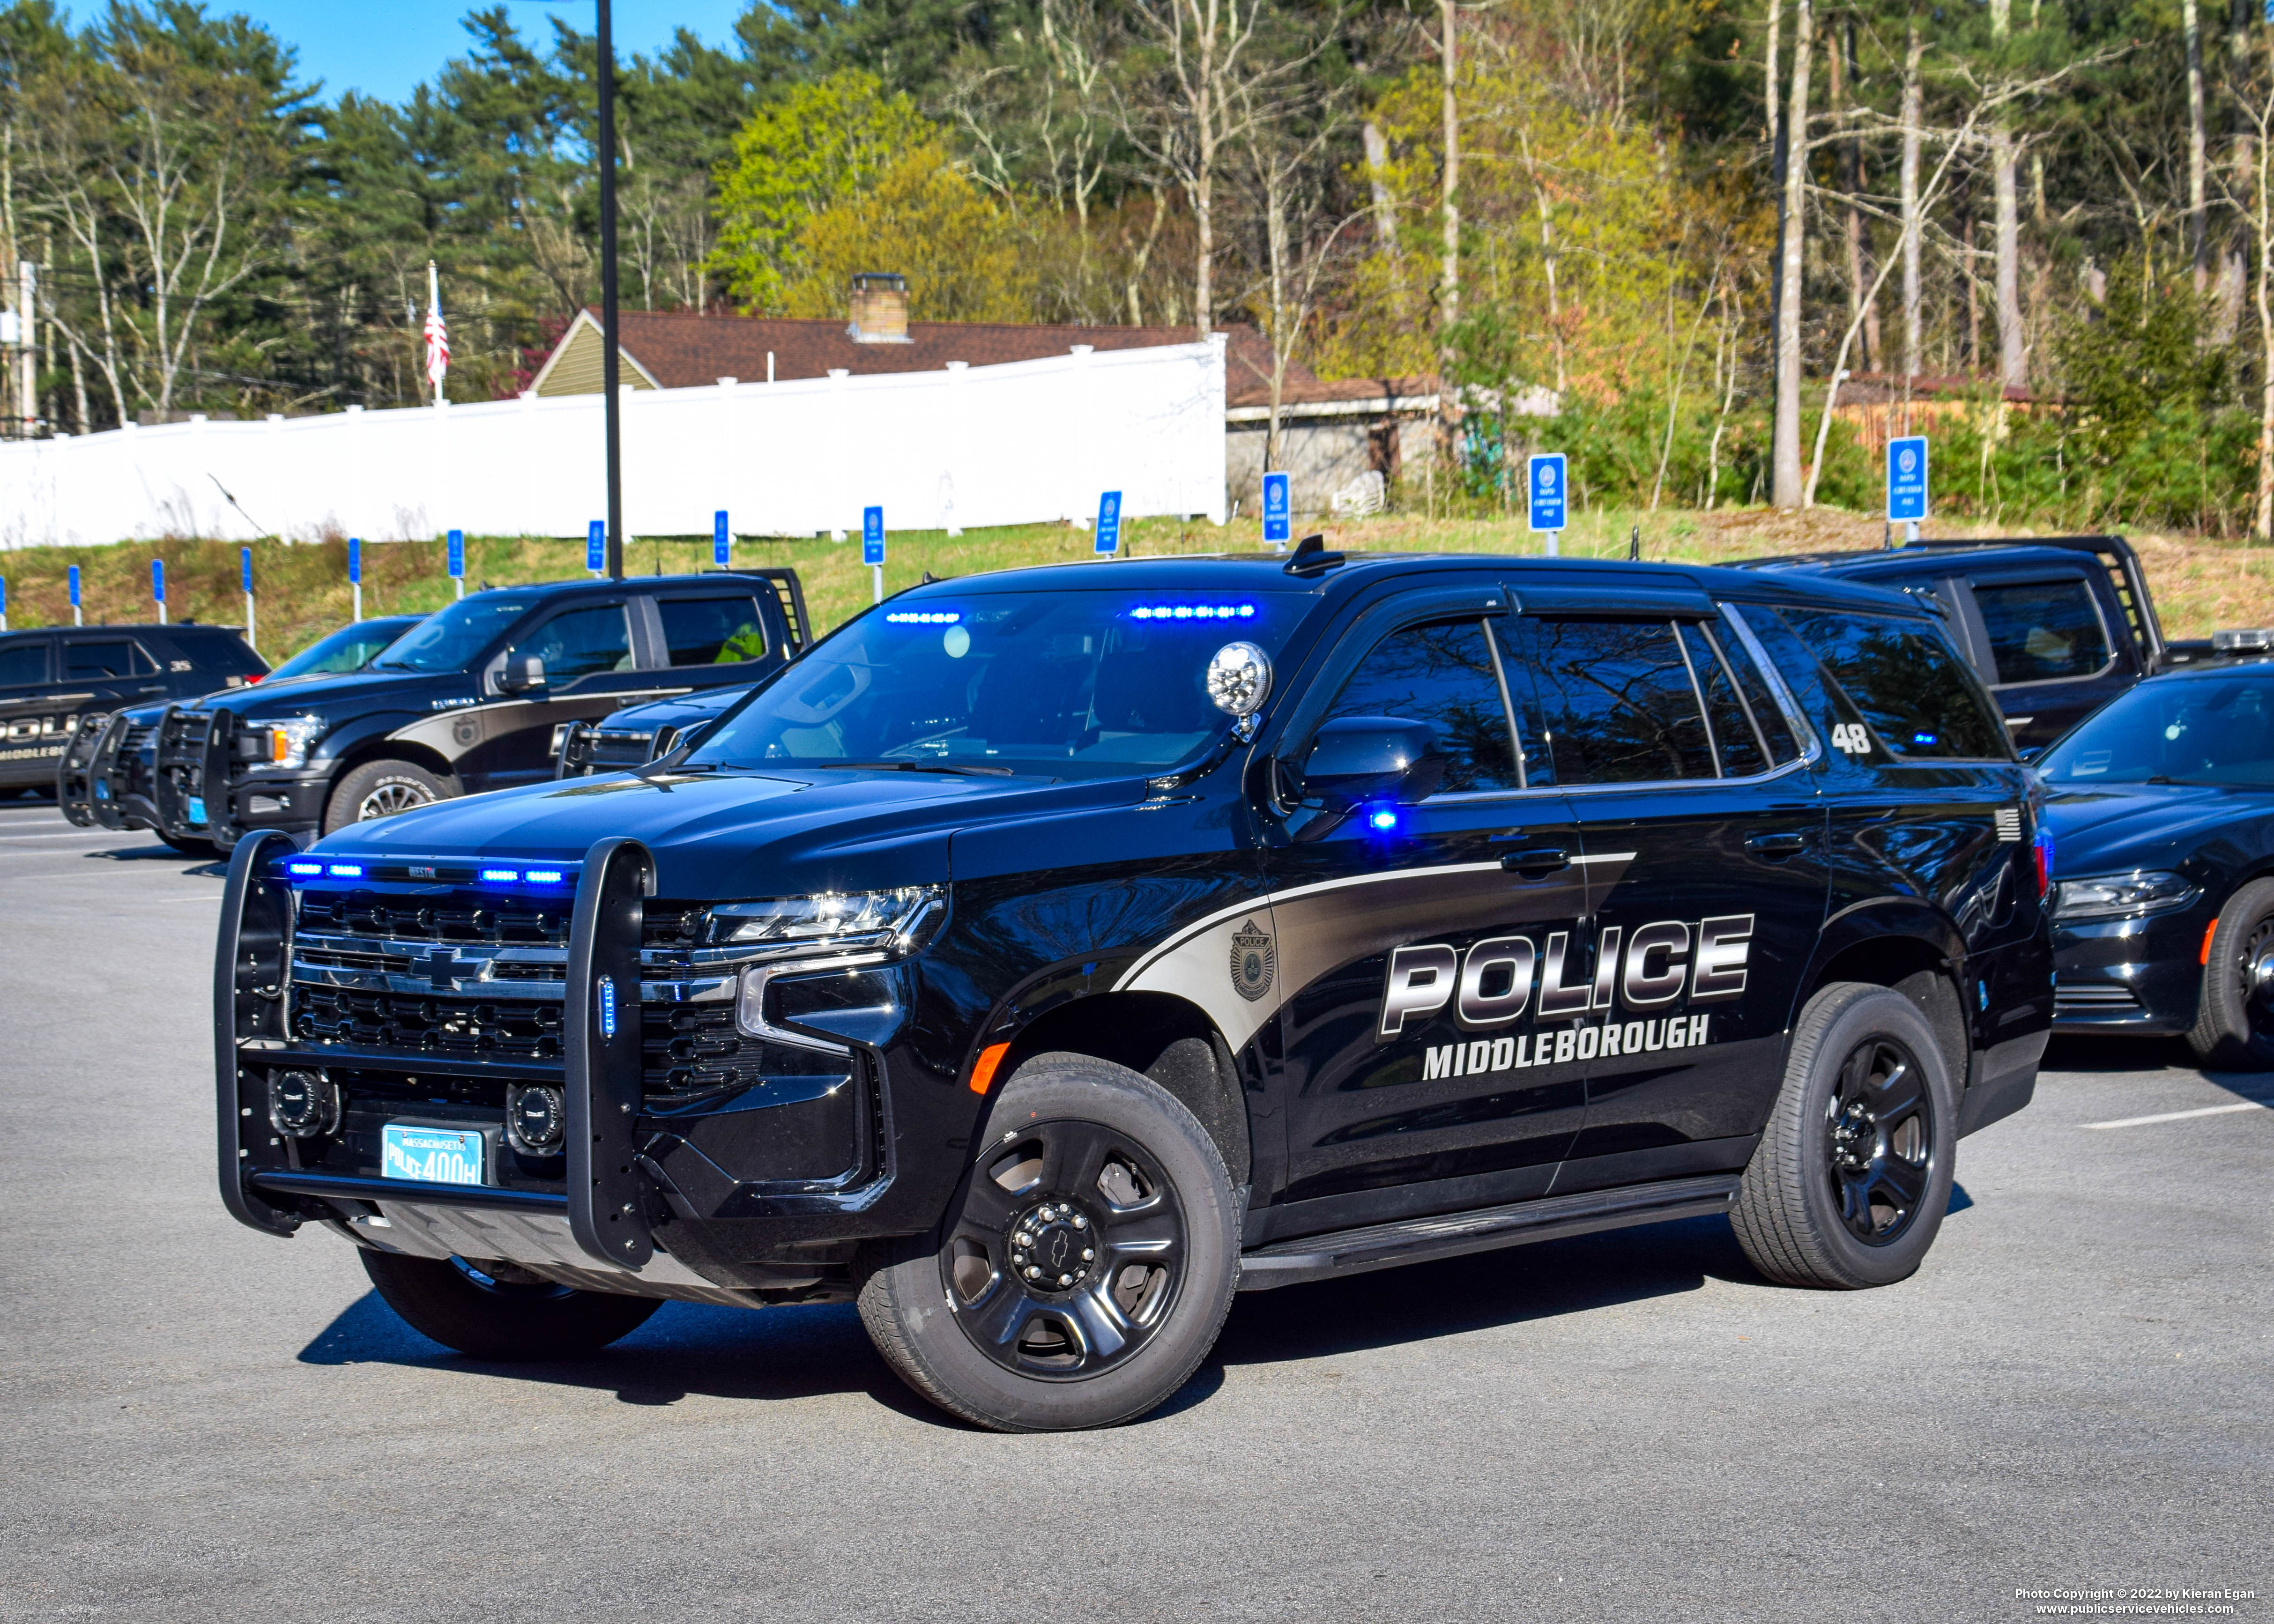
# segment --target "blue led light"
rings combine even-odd
[[[1939,741],[1938,735],[1932,732],[1920,731],[1914,733],[1911,738],[1911,743],[1916,746],[1924,747],[1931,747]]]
[[[962,617],[959,611],[899,611],[888,613],[885,618],[890,624],[951,625],[960,622]]]
[[[614,985],[611,977],[599,977],[597,983],[598,1019],[600,1033],[604,1039],[613,1038],[616,1029],[616,996]]]
[[[1370,826],[1378,831],[1395,830],[1398,822],[1398,815],[1395,810],[1388,808],[1379,808],[1369,814],[1367,820]]]
[[[526,871],[523,877],[531,883],[551,884],[562,883],[566,876],[562,870],[548,868],[532,868]]]
[[[320,876],[324,871],[324,864],[311,861],[291,861],[284,864],[286,874],[296,876],[310,877]]]
[[[1224,620],[1253,619],[1258,612],[1254,603],[1229,604],[1139,605],[1130,611],[1131,617],[1140,620]]]
[[[478,877],[483,883],[510,883],[519,881],[522,872],[516,868],[483,868],[478,871]]]
[[[362,877],[365,871],[362,865],[352,863],[333,863],[328,866],[328,873],[332,877],[352,878]]]

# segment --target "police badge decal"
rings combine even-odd
[[[1231,938],[1230,976],[1235,989],[1244,999],[1253,1002],[1261,998],[1270,989],[1276,972],[1276,947],[1271,936],[1249,918]]]

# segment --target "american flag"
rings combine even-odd
[[[446,325],[439,305],[439,280],[435,263],[429,260],[429,307],[423,329],[425,350],[425,372],[439,402],[442,396],[443,383],[448,368],[449,354]]]

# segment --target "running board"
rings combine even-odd
[[[1739,1187],[1740,1175],[1722,1174],[1547,1198],[1488,1208],[1384,1223],[1276,1243],[1242,1254],[1239,1290],[1259,1290],[1516,1244],[1557,1239],[1612,1229],[1726,1213]]]

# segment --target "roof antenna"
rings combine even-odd
[[[1629,561],[1639,561],[1641,558],[1639,538],[1639,527],[1638,523],[1630,530]]]
[[[1301,538],[1284,568],[1285,573],[1298,576],[1314,575],[1344,563],[1344,554],[1338,551],[1325,551],[1323,534],[1314,533]]]

